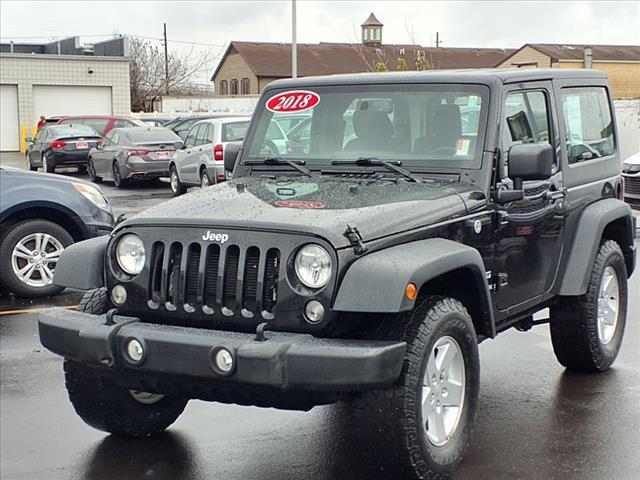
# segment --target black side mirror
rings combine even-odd
[[[224,162],[224,166],[225,170],[232,173],[235,167],[238,155],[242,147],[242,142],[230,142],[225,146],[223,156]]]
[[[522,181],[533,180],[543,180],[547,179],[552,175],[553,155],[553,151],[552,146],[546,143],[541,143],[537,144],[521,144],[512,146],[509,151],[508,161],[509,163],[508,167],[509,177],[514,181],[514,190],[522,190]]]

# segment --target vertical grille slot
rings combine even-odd
[[[268,250],[266,257],[264,285],[262,302],[264,311],[272,312],[273,308],[277,302],[277,286],[279,278],[280,256],[279,250],[273,248]]]
[[[170,246],[165,278],[168,278],[167,284],[166,297],[167,301],[175,306],[179,301],[180,277],[180,268],[182,256],[182,245],[178,243],[174,243]]]
[[[244,273],[243,288],[242,304],[244,308],[252,312],[256,311],[258,280],[258,276],[260,256],[260,250],[256,247],[250,247],[247,252],[246,256]]]
[[[209,246],[206,253],[206,257],[204,281],[204,301],[205,305],[212,306],[216,305],[216,295],[218,279],[218,273],[220,254],[220,247],[214,244]]]
[[[150,274],[149,278],[150,284],[149,286],[150,298],[153,302],[158,303],[162,302],[161,301],[162,267],[164,254],[164,244],[160,242],[155,242],[152,247],[152,251],[150,265]]]
[[[197,300],[198,290],[198,283],[199,267],[201,252],[201,245],[194,243],[189,246],[186,269],[185,302],[191,305],[195,304]]]
[[[231,309],[233,309],[235,305],[237,286],[237,278],[240,254],[238,246],[233,245],[228,247],[226,254],[224,273],[223,290],[223,305]]]

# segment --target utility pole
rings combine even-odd
[[[298,75],[297,66],[297,52],[296,29],[296,0],[292,0],[292,78],[296,79]]]
[[[439,48],[440,44],[439,36],[439,32],[436,32],[436,38],[435,45],[436,43],[436,48]]]
[[[169,91],[169,72],[168,55],[167,34],[166,23],[163,23],[164,35],[164,45],[165,67],[165,91],[168,95]]]

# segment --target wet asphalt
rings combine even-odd
[[[191,401],[178,421],[162,435],[144,440],[125,440],[106,435],[83,424],[66,398],[61,359],[42,348],[37,337],[37,309],[76,305],[82,293],[71,291],[50,299],[29,301],[3,296],[0,301],[0,478],[8,480],[88,479],[239,480],[329,480],[386,478],[367,469],[358,453],[366,446],[366,439],[354,438],[349,431],[349,408],[341,404],[315,408],[309,412],[292,412]],[[481,344],[481,386],[478,413],[470,448],[454,479],[481,479],[636,480],[640,475],[640,275],[636,272],[629,285],[629,311],[622,351],[612,369],[602,374],[568,374],[555,360],[546,324],[524,333],[513,330]],[[107,184],[102,188],[111,199],[115,212],[129,214],[170,198],[167,184],[117,190]],[[20,164],[20,157],[0,157],[1,164]]]

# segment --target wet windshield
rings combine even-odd
[[[475,168],[480,165],[482,145],[486,123],[489,90],[486,86],[447,84],[393,84],[310,87],[304,90],[274,90],[263,99],[256,112],[256,119],[248,136],[243,161],[253,161],[271,157],[302,161],[310,167],[329,164],[333,160],[353,160],[364,157],[400,162],[405,166],[459,167]],[[294,122],[287,122],[288,117],[295,118]],[[292,124],[292,129],[281,128]]]

